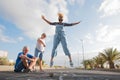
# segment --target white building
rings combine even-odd
[[[1,51],[0,49],[0,57],[7,57],[8,53],[7,51]]]

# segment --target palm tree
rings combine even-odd
[[[105,48],[103,52],[100,52],[100,56],[106,61],[108,62],[110,69],[111,69],[115,68],[114,63],[114,61],[120,59],[120,52],[117,52],[119,51],[115,48],[116,49],[110,48],[106,49]]]
[[[99,56],[99,60],[100,68],[104,68],[104,66],[103,66],[106,61],[104,61],[106,60],[102,58],[104,57]]]
[[[84,60],[84,63],[85,69],[88,68],[93,69],[93,62],[90,58],[90,60]]]
[[[104,66],[103,66],[105,62],[105,60],[99,55],[93,58],[94,66],[96,68],[104,68]]]

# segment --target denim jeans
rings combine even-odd
[[[34,56],[37,57],[38,57],[38,53],[39,55],[39,57],[42,61],[43,56],[43,52],[39,50],[36,48],[35,47],[35,52]]]
[[[54,39],[52,52],[51,56],[54,57],[57,55],[57,49],[56,51],[58,44],[59,46],[60,41],[61,42],[63,50],[65,54],[65,55],[70,56],[70,53],[67,47],[67,42],[66,41],[65,34],[61,32],[62,33],[57,33],[54,35]]]

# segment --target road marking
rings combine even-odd
[[[59,80],[63,80],[63,76],[59,76]]]

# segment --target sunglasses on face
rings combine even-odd
[[[59,19],[59,21],[63,21],[63,19]]]

